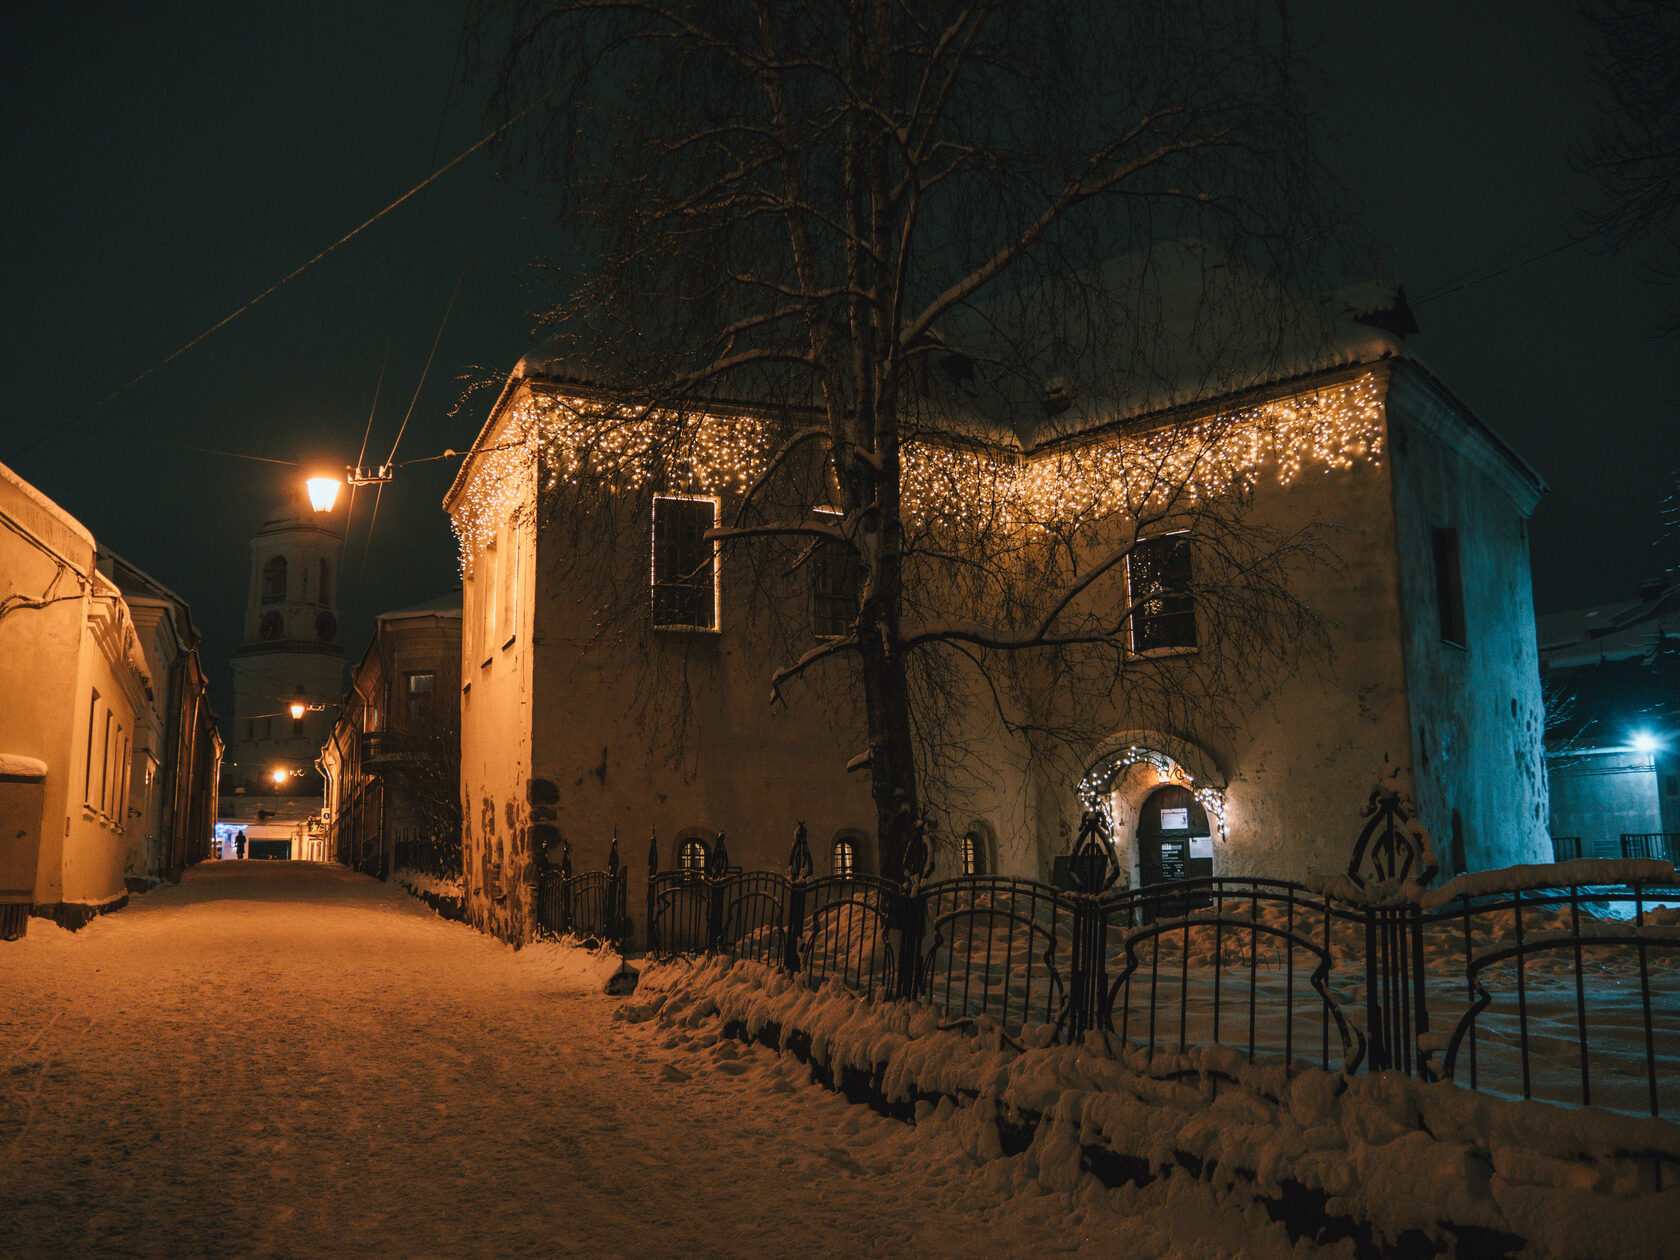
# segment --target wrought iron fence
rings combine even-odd
[[[462,875],[462,850],[460,832],[439,834],[417,828],[400,830],[394,841],[394,864],[396,868],[412,870],[441,879],[460,879]]]
[[[588,941],[618,944],[625,939],[630,929],[627,907],[627,873],[619,864],[616,836],[610,846],[606,870],[572,873],[569,846],[563,848],[559,866],[550,866],[539,856],[535,908],[539,930],[557,936],[572,935]]]
[[[1620,836],[1621,851],[1624,858],[1633,859],[1645,858],[1680,863],[1680,833],[1625,833]]]
[[[1000,876],[967,876],[935,881],[920,837],[905,860],[913,875],[902,884],[867,875],[814,877],[802,823],[785,873],[732,868],[720,838],[704,870],[659,871],[656,841],[649,854],[647,944],[653,956],[717,952],[859,991],[925,1001],[951,1020],[988,1020],[1015,1038],[1078,1040],[1110,1037],[1155,1059],[1217,1044],[1247,1058],[1347,1072],[1392,1070],[1510,1096],[1680,1116],[1680,886],[1672,882],[1584,883],[1580,867],[1558,868],[1555,888],[1539,873],[1495,872],[1428,893],[1429,871],[1398,800],[1374,800],[1347,878],[1308,885],[1283,880],[1213,876],[1121,889],[1103,816],[1089,814],[1067,864],[1069,887]]]

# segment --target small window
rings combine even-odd
[[[839,638],[849,633],[855,621],[862,576],[861,564],[850,548],[838,543],[819,541],[811,554],[809,562],[812,585],[812,625],[815,638]],[[837,519],[841,514],[833,509],[819,507],[818,513]]]
[[[500,534],[491,542],[480,559],[475,584],[480,587],[479,606],[481,610],[483,632],[482,653],[487,659],[496,644],[497,622],[499,607],[498,593],[499,548]]]
[[[1133,652],[1142,653],[1167,649],[1189,649],[1197,646],[1194,597],[1191,593],[1193,576],[1191,543],[1187,533],[1138,540],[1128,558],[1128,579],[1133,606],[1131,617]]]
[[[285,602],[287,591],[287,561],[283,557],[275,556],[265,564],[262,573],[262,595],[261,602],[266,605]]]
[[[119,758],[117,780],[117,796],[113,804],[113,816],[118,829],[125,828],[127,821],[127,816],[132,755],[130,738],[123,736]]]
[[[511,521],[506,529],[502,545],[503,558],[500,568],[501,589],[500,636],[505,645],[512,642],[517,630],[518,591],[520,562],[520,533],[517,521]]]
[[[430,712],[435,688],[435,674],[431,672],[416,672],[407,674],[407,695],[408,713],[411,720],[418,720]]]
[[[714,630],[718,628],[717,589],[717,556],[715,544],[705,538],[705,533],[714,527],[718,505],[715,499],[659,496],[653,502],[652,559],[653,626],[657,629],[689,629]]]
[[[115,714],[107,708],[104,714],[103,738],[101,748],[101,775],[98,801],[100,810],[109,814],[110,795],[112,786],[110,779],[113,728],[115,724]]]
[[[678,848],[677,857],[678,868],[683,871],[701,872],[705,870],[708,854],[708,850],[704,841],[696,838],[691,838],[681,842]]]
[[[1433,547],[1437,603],[1440,623],[1440,637],[1444,642],[1461,647],[1468,647],[1458,534],[1456,529],[1438,528],[1433,531]]]
[[[88,723],[86,756],[84,772],[84,802],[90,806],[96,805],[93,776],[94,750],[98,726],[98,716],[100,705],[100,695],[97,690],[93,688],[90,702]]]
[[[856,850],[853,842],[846,838],[839,838],[834,841],[832,858],[834,875],[850,879],[856,872]]]
[[[962,873],[967,876],[975,876],[984,874],[984,850],[983,839],[977,831],[971,828],[962,835],[960,843],[960,853]]]

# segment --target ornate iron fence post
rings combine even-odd
[[[552,911],[555,922],[553,929],[558,935],[564,935],[570,928],[570,890],[572,879],[572,870],[569,841],[563,838],[560,864],[557,871],[548,872],[550,879],[555,881],[550,894]]]
[[[921,987],[921,955],[926,916],[926,898],[922,887],[934,868],[934,855],[926,840],[926,820],[917,819],[903,858],[903,880],[890,921],[896,924],[898,935],[896,989],[898,997],[911,998],[919,996]]]
[[[786,910],[786,929],[784,935],[783,968],[792,975],[800,971],[800,954],[804,929],[806,898],[806,881],[815,871],[808,843],[807,828],[800,819],[789,858],[789,887]]]
[[[647,860],[647,877],[646,898],[647,906],[646,929],[647,936],[646,947],[649,954],[655,954],[659,948],[655,930],[655,907],[656,885],[659,868],[657,829],[656,825],[651,828]]]
[[[1397,1069],[1432,1080],[1433,1074],[1417,1050],[1417,1038],[1429,1031],[1420,906],[1411,895],[1429,883],[1438,870],[1426,833],[1415,823],[1412,806],[1396,766],[1387,764],[1363,812],[1366,820],[1347,868],[1348,877],[1366,896],[1361,912],[1365,931],[1368,1062],[1371,1071]]]
[[[602,917],[606,935],[615,943],[623,941],[627,924],[625,902],[626,870],[621,867],[618,849],[617,829],[615,825],[607,860],[607,879],[603,894]]]
[[[1107,1001],[1106,946],[1107,914],[1099,898],[1117,881],[1120,871],[1109,837],[1110,824],[1107,813],[1100,809],[1085,810],[1068,865],[1074,893],[1070,969],[1065,1017],[1068,1039],[1078,1042],[1104,1019]]]
[[[708,895],[707,948],[709,952],[717,953],[722,949],[725,918],[725,901],[723,883],[728,867],[728,858],[724,835],[721,831],[707,856],[704,875]]]

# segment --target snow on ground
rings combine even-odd
[[[884,1256],[1283,1256],[1293,1251],[1260,1208],[1220,1201],[1209,1187],[1172,1178],[1143,1190],[1107,1191],[1088,1177],[1064,1191],[1043,1187],[1032,1154],[999,1158],[951,1111],[910,1128],[808,1084],[803,1067],[765,1049],[717,1040],[716,1031],[613,1020],[619,1001],[599,991],[617,962],[555,945],[516,951],[435,916],[401,890],[329,865],[238,861],[208,864],[72,935],[35,919],[25,940],[0,946],[0,1251],[10,1256],[574,1255],[595,1257]]]

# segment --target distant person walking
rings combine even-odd
[[[235,840],[236,858],[240,859],[244,859],[246,850],[246,834],[242,829],[237,835]]]

